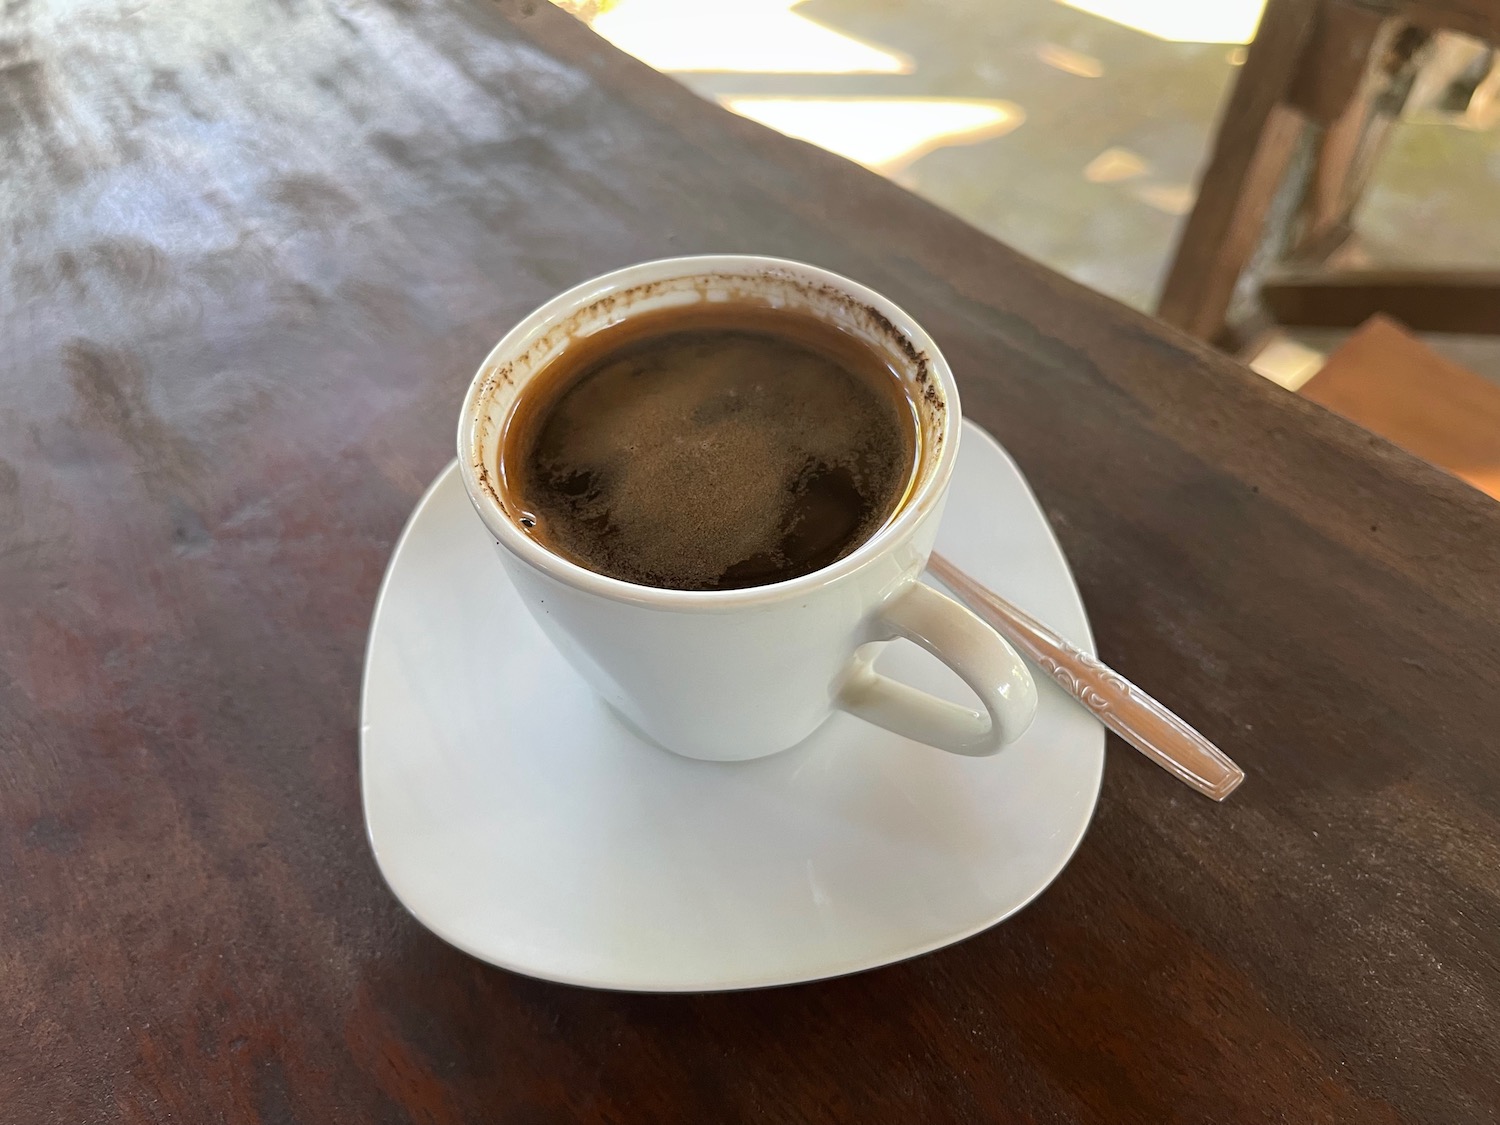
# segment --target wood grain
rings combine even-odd
[[[7,1122],[850,1122],[1493,1122],[1500,1102],[1500,758],[1493,710],[1500,669],[1500,510],[1485,496],[1166,328],[1058,277],[870,173],[725,113],[618,53],[540,0],[256,0],[57,3],[8,4],[0,46],[0,510],[0,983],[0,1117]],[[365,628],[388,551],[419,492],[451,456],[454,412],[474,367],[509,324],[553,292],[597,272],[657,255],[732,250],[793,255],[884,290],[928,326],[958,373],[968,413],[1004,441],[1029,476],[1072,561],[1106,661],[1169,704],[1247,767],[1252,779],[1223,807],[1203,801],[1114,743],[1095,825],[1057,884],[1015,920],[939,954],[845,980],[745,995],[630,997],[542,984],[476,964],[411,922],[383,887],[362,835],[357,779],[357,696]]]

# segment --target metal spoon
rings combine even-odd
[[[967,603],[969,607],[1097,717],[1105,725],[1179,780],[1217,801],[1222,801],[1244,780],[1245,772],[1209,741],[1163,705],[1092,656],[1080,650],[934,552],[927,569]]]

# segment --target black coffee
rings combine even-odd
[[[500,456],[507,508],[539,543],[589,569],[637,584],[687,590],[731,589],[779,582],[815,571],[848,554],[886,524],[898,510],[914,477],[919,438],[915,409],[896,373],[874,351],[850,335],[805,315],[753,306],[697,306],[640,317],[580,340],[526,387],[507,425]]]

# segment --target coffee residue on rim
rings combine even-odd
[[[677,589],[726,589],[786,580],[828,565],[864,542],[897,512],[915,476],[919,441],[915,410],[898,376],[876,352],[852,336],[806,314],[760,306],[715,303],[638,316],[572,344],[522,394],[501,442],[501,474],[509,508],[524,515],[523,527],[548,548],[594,570],[640,584]]]

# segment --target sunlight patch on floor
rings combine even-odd
[[[1078,77],[1097,78],[1103,76],[1104,70],[1102,62],[1096,58],[1051,42],[1038,44],[1034,51],[1035,57],[1046,65]]]
[[[1249,366],[1258,373],[1285,388],[1294,392],[1308,381],[1322,366],[1326,358],[1324,354],[1288,338],[1278,337],[1265,346],[1251,361]]]
[[[1113,22],[1165,41],[1175,42],[1246,44],[1253,40],[1265,0],[1057,0],[1066,6]]]
[[[945,145],[970,143],[1006,135],[1025,121],[1025,111],[1017,104],[1001,100],[957,99],[918,97],[897,99],[872,97],[822,98],[733,96],[722,99],[726,107],[790,136],[803,139],[887,175],[897,173],[923,155]]]
[[[1162,184],[1144,184],[1130,193],[1138,200],[1166,214],[1173,216],[1185,216],[1192,208],[1196,198],[1196,191],[1192,184]]]
[[[1112,147],[1099,154],[1084,169],[1084,178],[1092,183],[1112,183],[1137,177],[1146,173],[1149,169],[1148,163],[1136,153],[1120,147]]]
[[[734,4],[706,0],[620,0],[592,20],[592,29],[621,49],[659,70],[681,73],[714,72],[769,74],[909,74],[913,68],[910,58],[829,28],[792,11],[801,0],[737,0]]]

